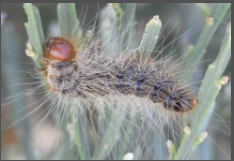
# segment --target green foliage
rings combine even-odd
[[[44,69],[45,65],[43,61],[43,55],[44,39],[44,35],[41,23],[41,20],[39,12],[37,8],[31,4],[29,3],[25,3],[24,5],[25,11],[28,16],[28,22],[25,23],[25,27],[31,44],[32,44],[35,54],[33,55],[32,56],[36,64],[39,69]]]
[[[147,24],[145,30],[145,32],[141,41],[140,45],[140,49],[141,53],[146,59],[147,60],[150,56],[153,50],[159,35],[161,28],[162,24],[160,18],[159,20],[159,16],[154,16]]]
[[[71,35],[69,36],[76,35],[79,29],[79,23],[77,19],[75,5],[74,3],[59,3],[57,6],[58,22],[59,22],[60,32],[61,36],[64,36]]]
[[[206,23],[201,33],[198,38],[193,51],[189,56],[189,58],[185,65],[185,69],[189,69],[193,71],[196,70],[197,66],[198,65],[190,65],[194,62],[199,62],[203,56],[205,52],[207,47],[211,40],[214,35],[214,34],[225,15],[231,4],[229,3],[216,3],[213,8],[212,13],[213,18],[211,17],[207,17]],[[190,79],[194,73],[193,72],[191,72],[187,74]]]
[[[199,106],[195,109],[194,116],[194,117],[191,128],[192,128],[192,134],[188,137],[184,139],[179,148],[175,157],[175,159],[186,159],[186,155],[187,156],[192,153],[191,147],[192,149],[195,145],[193,144],[194,140],[197,140],[197,136],[202,132],[201,128],[205,121],[206,122],[208,116],[210,116],[212,105],[214,102],[223,84],[226,84],[227,80],[226,76],[222,78],[221,77],[230,59],[231,55],[231,23],[227,28],[227,32],[224,38],[222,46],[218,56],[213,64],[210,64],[207,70],[203,81],[198,94],[198,100],[201,100]],[[208,91],[212,91],[213,92],[208,92]]]

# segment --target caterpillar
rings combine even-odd
[[[98,49],[98,47],[90,47],[87,49],[81,50],[76,46],[73,45],[70,41],[60,37],[56,37],[47,39],[44,48],[45,55],[47,62],[47,68],[45,74],[48,84],[53,91],[68,97],[78,97],[95,99],[96,95],[102,96],[119,94],[128,95],[134,95],[138,97],[146,97],[154,103],[161,103],[165,109],[177,112],[186,112],[192,110],[197,105],[198,100],[189,93],[183,86],[176,82],[175,76],[166,71],[160,71],[153,60],[149,60],[145,62],[140,58],[139,54],[132,54],[131,56],[123,58],[118,55],[114,58],[106,58]],[[122,62],[118,59],[124,60]]]

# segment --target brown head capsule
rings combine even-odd
[[[45,48],[45,53],[47,57],[53,59],[61,61],[66,61],[70,60],[74,57],[75,53],[74,47],[72,45],[68,40],[62,38],[56,37],[54,38],[50,38],[46,41]]]

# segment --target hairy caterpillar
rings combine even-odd
[[[63,95],[70,97],[78,97],[95,99],[96,95],[102,96],[119,94],[130,95],[135,95],[139,97],[146,97],[155,103],[162,103],[165,109],[177,112],[186,112],[194,108],[198,101],[181,85],[177,83],[173,75],[166,71],[159,71],[157,66],[153,60],[147,60],[145,63],[136,53],[128,57],[121,56],[120,54],[114,58],[108,59],[100,51],[96,51],[99,47],[90,47],[87,49],[82,50],[70,43],[70,41],[63,38],[55,37],[57,38],[50,38],[46,41],[45,48],[45,52],[47,63],[47,67],[45,75],[51,90]]]

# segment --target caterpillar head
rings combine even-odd
[[[185,91],[181,90],[179,90],[179,91],[171,93],[166,97],[163,103],[164,107],[167,109],[172,110],[176,112],[186,112],[192,110],[196,105],[197,107],[198,102],[197,98],[194,97]]]
[[[75,50],[73,45],[67,40],[63,38],[59,37],[53,37],[55,38],[50,38],[46,41],[45,46],[45,56],[50,59],[61,61],[68,61],[74,58],[75,54]]]

